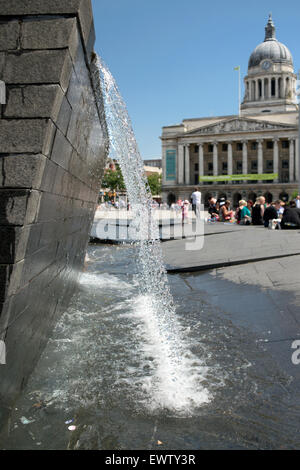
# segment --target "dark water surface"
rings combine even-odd
[[[183,333],[186,355],[180,377],[186,388],[168,381],[168,366],[149,314],[146,299],[139,295],[135,275],[135,248],[127,246],[90,245],[88,252],[90,261],[71,306],[58,323],[43,355],[12,415],[9,435],[1,443],[1,449],[258,449],[300,449],[299,426],[300,408],[291,377],[277,366],[264,348],[263,342],[251,332],[233,324],[223,312],[210,305],[209,300],[191,289],[188,275],[169,276],[170,287],[177,306],[177,317]],[[201,276],[193,276],[193,284],[198,283],[201,287]],[[75,426],[76,430],[70,431],[68,426]]]

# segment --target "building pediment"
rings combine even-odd
[[[248,132],[264,131],[275,130],[293,129],[296,127],[288,124],[280,123],[276,123],[268,121],[264,121],[247,118],[234,118],[236,119],[224,120],[210,125],[195,129],[192,131],[185,134],[185,135],[220,134],[243,132],[247,133]]]

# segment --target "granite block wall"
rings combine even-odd
[[[0,340],[5,341],[7,350],[6,365],[0,365],[0,415],[7,411],[25,384],[37,361],[58,315],[65,310],[76,287],[79,272],[82,268],[108,151],[108,144],[104,112],[99,99],[99,83],[95,83],[92,54],[95,37],[91,4],[90,0],[9,0],[0,0],[0,78],[6,85],[6,104],[0,105]]]

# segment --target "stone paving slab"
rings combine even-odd
[[[263,348],[273,359],[291,378],[290,390],[297,396],[300,390],[300,364],[292,363],[292,355],[294,351],[292,347],[293,342],[300,339],[300,255],[296,256],[255,262],[237,266],[225,267],[199,273],[188,273],[179,275],[182,280],[190,289],[195,298],[203,299],[213,307],[220,309],[225,317],[238,326],[245,328],[254,333],[257,339],[258,346]]]
[[[211,226],[205,226],[205,234],[210,236],[202,236],[203,248],[194,250],[193,245],[188,239],[175,240],[167,241],[162,245],[164,258],[168,272],[177,272],[181,271],[210,269],[228,265],[296,255],[300,254],[300,232],[297,230],[269,230],[262,227],[258,227],[236,226],[228,227],[228,232],[224,231],[224,223],[211,228]],[[189,243],[190,249],[188,247],[187,243]]]

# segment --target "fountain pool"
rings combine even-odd
[[[168,276],[170,289],[176,306],[176,320],[183,334],[186,352],[184,376],[187,382],[195,384],[193,390],[175,390],[161,379],[166,365],[156,335],[148,321],[148,304],[141,296],[136,281],[135,246],[90,245],[88,251],[90,260],[81,280],[78,293],[71,306],[58,323],[44,353],[11,417],[10,434],[1,439],[1,449],[237,449],[254,449],[295,448],[299,447],[297,414],[291,400],[293,389],[288,376],[275,366],[251,332],[232,324],[225,313],[216,309],[197,289],[208,274]],[[23,425],[23,417],[33,422]],[[67,428],[71,425],[77,427],[73,432]]]

